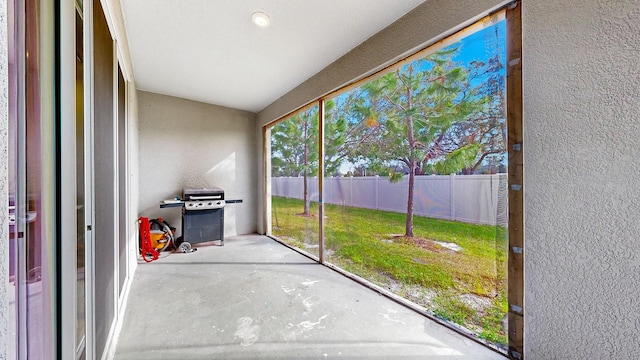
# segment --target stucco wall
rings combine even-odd
[[[525,2],[523,8],[523,63],[525,162],[525,310],[525,338],[528,358],[617,359],[640,359],[640,216],[640,181],[638,162],[640,158],[640,65],[640,1],[579,0],[569,1],[537,0]]]
[[[6,355],[8,336],[8,297],[7,288],[8,284],[9,236],[8,209],[8,96],[9,92],[8,85],[8,66],[7,5],[7,1],[0,1],[0,65],[0,108],[0,223],[0,359],[5,359]]]
[[[243,199],[243,204],[232,204],[225,207],[225,236],[256,232],[257,181],[258,175],[255,165],[255,114],[248,112],[162,95],[139,91],[138,96],[139,130],[139,201],[140,215],[151,217],[161,216],[180,231],[181,218],[181,208],[159,209],[159,201],[181,195],[184,187],[219,187],[225,190],[225,197],[229,199]]]

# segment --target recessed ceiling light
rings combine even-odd
[[[257,25],[261,27],[265,27],[269,25],[271,21],[269,16],[265,13],[261,12],[254,12],[251,17],[253,22]]]

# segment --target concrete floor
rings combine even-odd
[[[197,252],[188,254],[165,254],[156,262],[140,265],[136,271],[121,332],[117,344],[115,359],[316,359],[339,358],[388,359],[506,359],[500,355],[420,315],[311,260],[264,236],[252,235],[227,238],[224,246],[201,246]]]

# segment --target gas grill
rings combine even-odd
[[[185,188],[183,191],[183,196],[184,206],[182,212],[182,236],[185,243],[193,244],[219,240],[221,245],[224,245],[224,210],[225,204],[224,191],[218,187],[197,189]]]
[[[238,203],[242,203],[242,199],[225,200],[225,195],[223,190],[216,187],[210,188],[184,188],[182,199],[174,199],[161,201],[160,208],[167,208],[182,207],[182,242],[178,241],[180,251],[185,252],[190,252],[192,244],[215,241],[220,241],[220,245],[224,246],[224,207],[229,204]]]

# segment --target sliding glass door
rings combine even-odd
[[[84,75],[84,34],[83,11],[81,5],[77,3],[75,18],[76,66],[76,89],[75,96],[76,106],[75,111],[76,115],[75,128],[76,178],[76,310],[76,359],[84,359],[86,355],[86,337],[87,333],[86,320],[86,302],[90,297],[86,296],[86,238],[85,233],[87,225],[86,217],[87,199],[85,192],[86,179],[85,162],[85,121],[84,90],[85,86]]]
[[[10,315],[13,320],[9,329],[13,340],[9,343],[8,355],[20,359],[46,359],[55,354],[56,302],[56,186],[55,171],[57,151],[56,142],[56,102],[54,88],[55,44],[53,3],[42,1],[10,1],[9,12],[14,26],[10,26],[10,111],[9,115],[10,141],[9,153],[10,231],[9,237],[10,259]]]

